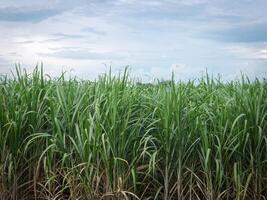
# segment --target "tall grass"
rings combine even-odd
[[[127,70],[118,76],[107,74],[102,76],[95,82],[66,79],[63,75],[56,79],[47,78],[41,69],[36,68],[30,75],[18,67],[12,78],[2,76],[0,82],[0,199],[151,199],[210,199],[235,199],[239,200],[252,199],[267,199],[267,84],[265,80],[261,81],[257,80],[251,81],[244,76],[241,80],[225,83],[206,76],[196,82],[190,81],[186,83],[172,81],[153,84],[137,84],[129,78]]]

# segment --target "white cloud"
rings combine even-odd
[[[0,52],[6,63],[20,62],[30,70],[38,62],[43,61],[46,71],[53,74],[58,74],[63,68],[68,70],[73,69],[72,73],[88,77],[96,77],[98,73],[105,71],[104,63],[112,61],[112,66],[117,69],[130,64],[133,74],[137,74],[147,79],[159,78],[170,79],[172,71],[178,79],[194,78],[207,68],[213,74],[221,73],[226,77],[233,74],[239,75],[240,70],[245,70],[255,76],[267,76],[263,66],[267,58],[266,44],[258,43],[231,43],[210,39],[207,33],[215,30],[220,31],[238,24],[255,22],[255,17],[251,17],[249,10],[255,11],[255,5],[245,4],[241,6],[239,1],[233,4],[229,1],[185,0],[176,1],[172,0],[161,1],[157,0],[146,1],[122,0],[107,2],[90,1],[85,3],[83,0],[62,2],[62,0],[52,1],[36,1],[30,0],[22,1],[5,1],[0,2],[0,8],[9,7],[27,8],[26,11],[53,7],[60,12],[56,15],[48,17],[39,22],[32,23],[0,21],[0,43],[1,47]],[[6,72],[8,68],[3,68],[0,62],[0,74]],[[259,13],[262,8],[258,7]],[[265,17],[259,18],[264,21]]]
[[[260,50],[258,53],[258,57],[267,61],[267,49],[262,49],[264,50]]]

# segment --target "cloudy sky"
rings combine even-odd
[[[9,72],[17,63],[31,71],[37,63],[43,62],[46,73],[56,75],[65,70],[82,78],[94,78],[108,69],[111,64],[113,71],[120,71],[125,66],[130,66],[132,74],[145,80],[156,78],[168,78],[173,71],[177,79],[195,78],[200,75],[207,69],[209,73],[221,74],[224,79],[233,79],[240,75],[241,71],[252,77],[267,77],[267,0],[148,0],[144,1],[138,0],[52,0],[0,0],[0,75]]]

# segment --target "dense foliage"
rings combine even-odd
[[[130,199],[212,199],[267,199],[267,84],[265,80],[250,81],[244,77],[239,80],[226,83],[207,76],[194,82],[178,83],[171,81],[154,84],[138,84],[129,79],[127,71],[119,76],[114,77],[109,74],[103,75],[95,82],[66,79],[63,75],[55,80],[43,75],[42,69],[36,69],[31,75],[18,68],[13,78],[1,76],[0,85],[0,199]]]

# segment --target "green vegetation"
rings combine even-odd
[[[207,76],[195,82],[179,83],[172,81],[155,84],[137,84],[129,78],[127,72],[115,77],[109,74],[103,75],[95,82],[66,79],[63,75],[56,80],[43,75],[42,69],[36,69],[31,75],[18,68],[13,78],[1,77],[0,82],[0,199],[130,199],[191,199],[196,200],[235,199],[239,200],[252,199],[267,199],[267,81],[251,81],[244,77],[240,80],[226,83]]]

